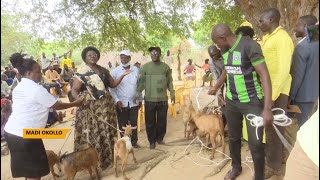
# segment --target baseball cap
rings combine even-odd
[[[150,52],[153,50],[158,50],[161,54],[161,48],[159,47],[151,47],[147,50]]]
[[[130,51],[128,50],[123,50],[120,52],[120,55],[132,56],[130,54]]]

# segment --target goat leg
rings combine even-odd
[[[128,157],[128,153],[126,153],[124,158],[122,160],[122,174],[125,180],[129,180],[129,179],[126,175],[125,170],[126,172],[127,161]]]
[[[206,135],[206,145],[208,148],[210,144],[209,143],[209,136],[211,135],[207,134]]]
[[[133,157],[134,163],[137,163],[137,161],[133,151],[133,149],[131,149],[131,151],[129,152],[131,152]]]
[[[216,138],[217,133],[215,132],[210,134],[210,139],[212,146],[212,154],[210,158],[211,160],[214,159],[214,155],[216,147],[216,142],[215,144]]]
[[[89,166],[88,169],[87,169],[90,175],[90,179],[93,180],[92,171],[91,166]]]
[[[94,169],[96,174],[97,180],[100,180],[100,177],[99,176],[97,164],[94,166]]]
[[[225,153],[225,146],[224,135],[224,131],[223,131],[219,134],[221,134],[221,138],[222,148],[222,152]]]

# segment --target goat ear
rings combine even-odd
[[[133,126],[135,127],[131,127],[131,129],[137,129],[137,126]]]
[[[124,130],[128,127],[125,126],[123,126],[122,129]]]

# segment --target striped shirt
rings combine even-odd
[[[223,54],[224,63],[227,74],[227,97],[231,100],[239,101],[243,103],[250,102],[250,100],[257,98],[262,99],[263,95],[260,81],[258,75],[255,70],[254,66],[259,64],[265,62],[264,57],[261,49],[257,42],[248,37],[243,37],[239,35],[236,42],[232,48],[227,52]]]

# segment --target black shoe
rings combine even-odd
[[[165,144],[163,140],[159,141],[157,141],[158,144],[163,145]]]
[[[132,145],[134,149],[135,148],[137,149],[142,147],[139,146],[141,145],[139,145],[136,143]]]
[[[155,149],[156,146],[155,143],[151,143],[153,144],[150,144],[150,149]]]

